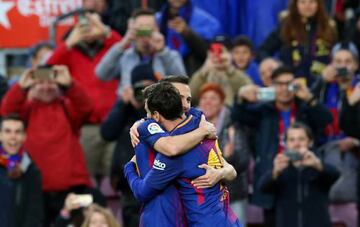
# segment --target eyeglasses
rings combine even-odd
[[[289,81],[274,81],[274,86],[278,87],[283,86],[287,86],[287,87],[293,83],[293,80]]]

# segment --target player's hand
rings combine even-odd
[[[204,115],[202,115],[200,125],[199,123],[199,128],[200,128],[205,131],[206,138],[211,139],[217,139],[216,130],[215,126],[211,123],[207,121]]]
[[[33,69],[28,69],[22,74],[18,83],[20,87],[24,90],[28,89],[29,88],[36,83],[35,82],[35,81],[32,74],[33,73]]]
[[[215,169],[211,167],[206,164],[203,164],[199,166],[198,167],[206,170],[206,174],[195,179],[191,182],[195,187],[200,188],[208,188],[213,186],[217,183],[222,179],[222,174],[221,169]]]
[[[136,121],[130,129],[129,134],[130,134],[131,142],[131,143],[133,147],[137,146],[140,141],[139,139],[139,135],[138,130],[137,130],[140,125],[141,124],[146,120],[142,119],[137,121]]]

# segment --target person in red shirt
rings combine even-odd
[[[103,24],[98,14],[94,13],[79,14],[79,21],[74,27],[64,41],[58,45],[53,54],[47,62],[50,65],[66,65],[69,69],[73,78],[83,87],[91,99],[94,109],[82,130],[81,135],[81,143],[84,149],[88,167],[92,176],[101,176],[108,175],[110,167],[110,161],[113,150],[113,144],[104,141],[101,137],[99,131],[99,127],[105,117],[110,110],[117,97],[116,92],[118,84],[116,80],[105,82],[98,79],[95,74],[95,67],[110,47],[121,39],[120,35],[113,31]]]
[[[51,75],[47,77],[38,77],[37,71],[32,69],[25,71],[18,83],[11,87],[3,99],[1,107],[1,114],[5,116],[12,113],[19,114],[23,120],[27,122],[27,137],[25,145],[31,157],[40,170],[42,177],[42,189],[44,193],[44,206],[46,218],[46,223],[49,223],[55,218],[62,206],[66,195],[76,188],[87,188],[91,186],[90,178],[86,166],[83,150],[79,141],[80,129],[83,124],[93,109],[92,101],[81,86],[76,81],[72,79],[66,66],[53,66]]]

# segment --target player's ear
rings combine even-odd
[[[155,111],[154,112],[152,115],[152,117],[155,121],[159,122],[160,120],[160,116],[159,112]]]

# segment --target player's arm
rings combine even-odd
[[[135,163],[131,161],[125,165],[124,172],[127,179],[130,187],[136,199],[142,202],[146,202],[150,200],[163,191],[169,184],[172,181],[181,173],[182,169],[182,163],[180,158],[175,158],[171,159],[161,154],[157,154],[153,167],[145,177],[143,180],[137,174],[136,170]]]
[[[192,131],[185,134],[174,136],[161,137],[155,142],[153,147],[159,152],[169,157],[179,155],[185,153],[190,150],[198,144],[205,138],[216,138],[216,130],[215,126],[211,123],[206,121],[206,120],[203,114],[202,118],[198,128]]]
[[[231,181],[235,179],[237,175],[237,173],[234,167],[230,164],[223,158],[222,157],[223,163],[223,167],[219,169],[216,169],[211,167],[206,164],[203,164],[198,167],[202,168],[206,170],[206,171],[205,175],[203,175],[193,180],[192,183],[195,187],[200,188],[208,188],[213,186],[222,180]]]
[[[206,121],[204,116],[202,118],[198,128],[192,131],[182,135],[170,136],[169,133],[164,131],[159,124],[154,121],[149,124],[144,124],[139,127],[140,138],[147,142],[153,148],[160,153],[170,157],[182,154],[191,149],[201,142],[205,137],[212,138],[216,137],[216,129],[213,124]]]

